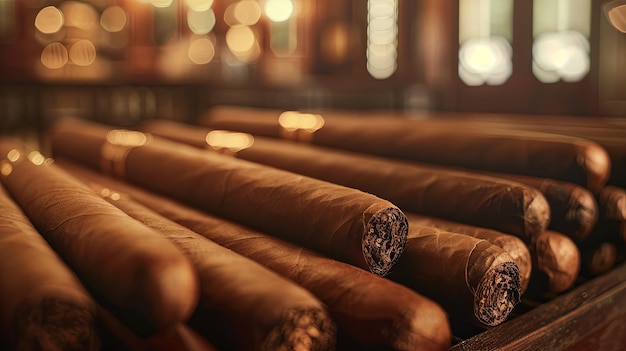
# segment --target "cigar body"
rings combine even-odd
[[[326,305],[337,322],[338,330],[367,345],[371,345],[399,350],[447,350],[450,345],[450,328],[445,314],[439,305],[406,287],[353,266],[323,256],[285,241],[212,216],[169,199],[125,183],[118,182],[66,160],[59,160],[63,167],[80,178],[119,189],[138,202],[231,250],[256,261],[292,280],[312,292]]]
[[[528,239],[546,230],[550,219],[550,209],[546,200],[537,189],[512,181],[462,171],[347,152],[316,146],[300,144],[268,138],[256,137],[250,145],[232,154],[239,158],[267,165],[369,192],[386,199],[406,210],[479,226],[492,228]],[[213,149],[207,142],[207,136],[211,135],[211,129],[165,121],[152,121],[144,124],[141,130],[198,147]]]
[[[237,340],[227,340],[229,348],[261,350],[293,349],[312,350],[333,350],[336,342],[335,327],[323,304],[308,291],[251,260],[219,245],[192,231],[159,215],[125,196],[116,195],[116,191],[106,188],[101,188],[105,193],[108,200],[123,211],[161,234],[173,242],[190,259],[198,273],[200,285],[200,305],[205,309],[216,311],[215,315],[223,316],[221,323],[229,325],[230,332],[237,336]]]
[[[557,232],[551,231],[546,231],[533,243],[529,247],[533,260],[533,271],[528,289],[529,295],[556,294],[561,293],[573,287],[576,280],[579,274],[581,265],[581,256],[579,248],[573,240],[567,236]]]
[[[197,299],[197,283],[195,273],[189,261],[168,241],[105,201],[79,181],[52,163],[44,161],[40,153],[33,161],[26,159],[26,153],[21,151],[21,158],[10,164],[13,172],[3,178],[3,182],[14,199],[18,203],[50,245],[67,263],[96,298],[131,319],[136,318],[135,325],[145,329],[146,333],[183,321],[188,318],[195,307]],[[20,150],[20,145],[12,143],[0,144],[0,152],[5,154],[10,150]]]
[[[278,236],[323,253],[331,257],[362,267],[380,275],[387,275],[404,249],[407,232],[407,219],[398,207],[390,202],[368,193],[227,156],[208,153],[189,146],[163,139],[153,138],[151,142],[138,147],[123,149],[124,157],[108,164],[119,175],[123,174],[128,181],[154,191],[173,197],[206,211],[270,234]],[[111,146],[107,139],[108,128],[75,120],[56,125],[52,135],[53,152],[96,167],[102,157],[102,147]],[[80,148],[72,142],[80,139]]]
[[[614,220],[621,221],[626,220],[626,190],[622,188],[608,185],[608,186],[603,187],[598,196],[598,201],[600,208],[602,218],[606,220]]]
[[[424,227],[432,227],[448,232],[462,234],[487,241],[503,249],[511,257],[518,267],[520,279],[520,295],[522,295],[527,289],[532,270],[532,258],[529,250],[525,242],[515,236],[486,228],[478,227],[455,222],[433,217],[429,217],[407,212],[406,215],[410,222],[410,225]]]
[[[606,183],[610,175],[611,162],[607,151],[600,145],[587,139],[569,136],[528,131],[487,130],[467,128],[455,124],[427,119],[410,119],[391,114],[382,114],[358,117],[341,112],[325,112],[323,126],[312,133],[308,140],[315,144],[395,158],[498,172],[518,174],[563,180],[585,186],[595,193]],[[280,111],[262,111],[250,108],[221,107],[212,109],[198,122],[211,128],[235,130],[266,136],[281,137]]]
[[[448,232],[431,227],[421,227],[410,222],[410,228],[406,251],[401,258],[392,278],[405,284],[433,298],[449,311],[455,311],[458,319],[484,326],[495,326],[504,322],[520,299],[520,287],[519,270],[513,259],[501,248],[485,240],[466,235]]]
[[[61,349],[70,351],[89,350],[100,350],[100,336],[97,326],[97,305],[75,275],[49,246],[36,230],[22,211],[11,199],[1,183],[4,177],[10,176],[7,171],[8,163],[0,160],[0,165],[5,171],[0,177],[0,290],[2,294],[0,301],[0,345],[3,350],[37,350],[52,351]]]

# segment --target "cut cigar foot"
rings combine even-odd
[[[77,303],[70,298],[55,297],[44,299],[35,304],[24,304],[18,308],[15,315],[19,316],[16,320],[18,342],[15,350],[61,351],[98,350],[101,344],[100,335],[97,334],[95,310],[85,309],[83,304]]]
[[[335,348],[336,344],[336,332],[334,323],[330,318],[326,312],[318,309],[292,309],[285,312],[282,325],[275,328],[270,333],[261,347],[262,350],[274,350],[278,351],[297,350],[331,350]]]
[[[367,220],[367,230],[364,234],[362,242],[362,249],[365,260],[371,272],[378,275],[383,276],[387,275],[395,265],[405,248],[408,229],[408,220],[402,211],[397,208],[390,207],[375,211],[368,220],[364,218],[364,222]],[[368,209],[365,216],[371,213]]]
[[[480,322],[488,326],[495,326],[500,324],[506,320],[516,305],[520,300],[520,289],[519,272],[517,266],[511,262],[506,262],[492,268],[485,276],[483,280],[478,287],[475,296],[475,315]]]

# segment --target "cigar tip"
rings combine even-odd
[[[336,327],[332,319],[324,309],[318,308],[294,308],[288,310],[284,313],[282,322],[271,331],[261,346],[261,350],[321,350],[334,350],[336,342]]]
[[[477,288],[475,296],[474,313],[478,320],[488,326],[496,326],[504,322],[520,300],[520,294],[521,288],[520,284],[519,269],[515,263],[508,261],[499,264],[493,267],[487,272]]]
[[[405,248],[408,234],[408,221],[404,213],[396,207],[387,207],[373,213],[367,222],[362,242],[362,251],[367,265],[372,273],[382,276],[387,275],[395,265]]]

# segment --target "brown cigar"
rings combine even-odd
[[[390,202],[368,193],[246,161],[204,151],[182,144],[156,138],[140,146],[130,147],[117,141],[148,139],[144,134],[110,129],[104,126],[85,122],[67,120],[56,125],[51,135],[52,146],[55,153],[102,169],[148,189],[170,196],[211,213],[316,250],[336,259],[351,263],[380,275],[387,275],[404,249],[407,231],[407,220],[401,210]]]
[[[289,278],[313,293],[326,304],[337,323],[340,334],[349,336],[363,345],[389,348],[397,350],[448,350],[451,339],[447,316],[438,304],[401,285],[358,268],[320,255],[277,238],[253,231],[247,228],[209,215],[158,195],[95,173],[74,163],[61,159],[59,163],[73,174],[82,179],[119,189],[144,205],[233,251],[250,258]]]
[[[520,299],[520,287],[519,270],[513,259],[501,248],[485,240],[465,235],[443,231],[433,227],[422,227],[411,222],[407,242],[407,247],[394,272],[392,278],[409,286],[442,304],[453,317],[483,326],[495,326],[504,322]]]
[[[0,143],[0,155],[15,151],[20,157],[8,165],[12,168],[10,174],[3,176],[2,180],[8,191],[51,246],[77,274],[98,300],[135,321],[134,325],[148,333],[185,320],[195,308],[197,299],[197,282],[194,270],[188,260],[168,241],[105,201],[82,183],[65,172],[38,153],[31,153],[29,159],[19,143]]]
[[[581,260],[581,255],[577,245],[571,238],[560,233],[552,231],[547,231],[533,242],[529,247],[533,260],[533,270],[527,293],[534,296],[553,293],[557,294],[572,288],[580,272]]]
[[[518,267],[520,278],[520,295],[524,293],[527,289],[532,269],[532,258],[529,250],[527,246],[522,240],[515,236],[485,228],[473,226],[437,218],[424,216],[411,213],[406,213],[410,225],[418,225],[422,227],[433,227],[445,231],[462,234],[485,240],[501,248],[509,254]]]
[[[36,230],[22,211],[9,196],[0,183],[0,290],[2,294],[0,301],[0,347],[6,350],[42,350],[46,351],[65,350],[73,351],[86,350],[100,350],[100,336],[97,327],[97,305],[75,275],[49,246]],[[0,156],[0,182],[11,175],[13,163],[3,158],[8,155],[4,154]]]
[[[152,121],[144,124],[141,130],[191,145],[221,152],[225,150],[239,158],[267,165],[369,192],[386,199],[406,210],[479,226],[492,228],[512,234],[528,240],[546,230],[550,221],[550,209],[546,200],[538,190],[519,183],[469,172],[381,158],[274,139],[245,135],[164,121]],[[247,140],[245,147],[239,146]]]
[[[314,144],[401,159],[497,172],[510,173],[557,179],[585,186],[595,193],[605,185],[610,175],[611,162],[606,150],[598,144],[587,139],[548,133],[468,128],[444,121],[434,121],[430,119],[411,119],[383,113],[355,116],[339,111],[324,112],[323,123],[317,123],[318,129],[311,127],[307,141]],[[249,108],[216,107],[209,110],[206,115],[199,119],[199,123],[211,128],[233,130],[274,137],[282,137],[281,130],[301,129],[298,117],[298,113],[261,110]]]
[[[598,201],[600,208],[602,218],[608,220],[615,220],[619,221],[626,220],[626,190],[622,188],[608,185],[608,186],[603,187],[598,196]]]

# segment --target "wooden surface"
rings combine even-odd
[[[626,264],[622,264],[610,272],[587,282],[556,298],[510,320],[499,326],[476,335],[453,346],[450,351],[475,350],[562,350],[626,350]]]

